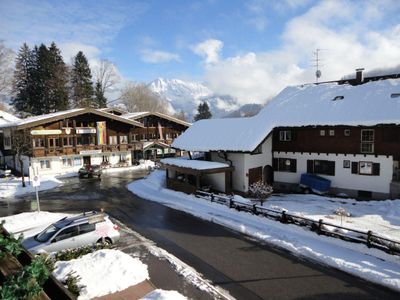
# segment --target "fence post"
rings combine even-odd
[[[213,202],[214,198],[214,194],[211,194],[211,202]]]
[[[323,221],[322,219],[319,219],[318,226],[318,234],[321,234],[322,233],[322,229]]]
[[[256,204],[253,204],[253,214],[256,215],[257,215],[257,211]]]
[[[367,245],[370,249],[371,245],[372,232],[370,229],[367,233]]]
[[[286,212],[284,211],[282,211],[281,222],[283,223],[287,223],[287,219]]]
[[[231,198],[229,200],[229,208],[232,208],[233,206],[233,202]]]

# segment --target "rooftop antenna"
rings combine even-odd
[[[327,49],[323,49],[317,48],[313,53],[314,57],[313,61],[314,63],[314,67],[316,67],[315,75],[316,79],[316,84],[318,84],[318,81],[322,74],[322,73],[319,67],[324,66],[320,64],[321,61],[319,52]]]

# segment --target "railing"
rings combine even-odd
[[[376,248],[394,255],[400,255],[400,241],[396,241],[381,236],[375,233],[370,230],[364,231],[337,225],[323,221],[322,219],[316,220],[288,213],[285,211],[280,211],[263,207],[261,205],[245,203],[241,201],[234,200],[233,196],[219,195],[199,190],[196,190],[196,197],[202,198],[214,202],[228,206],[239,211],[243,211],[268,218],[286,224],[292,224],[308,228],[310,231],[314,231],[318,234],[342,239],[351,242],[366,244],[369,248]]]

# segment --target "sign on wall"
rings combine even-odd
[[[77,128],[76,131],[77,134],[91,134],[96,133],[96,128]]]
[[[98,145],[102,145],[106,144],[106,122],[104,121],[99,121],[101,122],[97,122],[97,139]]]
[[[54,130],[33,130],[30,132],[32,136],[33,135],[57,135],[62,133],[62,130],[56,129]]]
[[[84,155],[89,155],[102,153],[102,150],[83,150],[79,152],[79,154]]]

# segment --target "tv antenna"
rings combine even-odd
[[[319,52],[327,49],[323,49],[317,48],[313,53],[314,57],[313,61],[314,63],[314,67],[316,67],[315,75],[316,79],[316,83],[318,84],[318,81],[322,74],[321,70],[320,69],[323,65],[320,64],[321,61]]]

